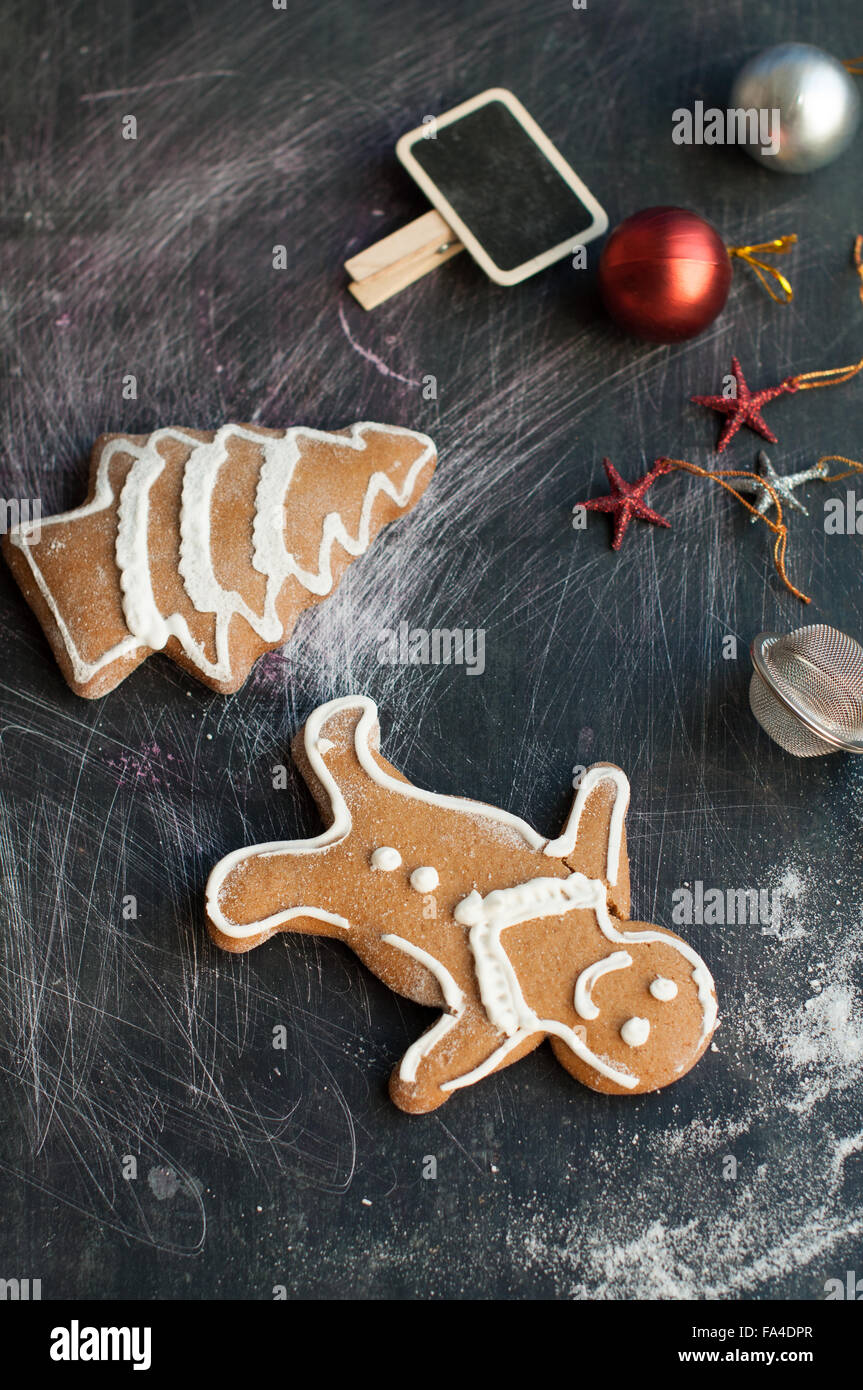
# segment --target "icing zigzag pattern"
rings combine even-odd
[[[436,449],[427,435],[387,425],[360,423],[333,433],[295,426],[283,431],[230,423],[211,433],[169,426],[146,436],[103,435],[93,448],[89,499],[79,508],[44,520],[36,533],[17,528],[4,538],[4,553],[23,592],[44,627],[69,684],[79,694],[94,698],[114,688],[154,650],[161,650],[211,688],[226,694],[239,689],[257,657],[288,640],[301,611],[331,593],[351,559],[365,553],[380,528],[410,509],[424,492],[435,466]]]

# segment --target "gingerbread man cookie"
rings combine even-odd
[[[320,807],[327,829],[315,838],[265,844],[231,853],[213,869],[206,889],[211,936],[228,951],[248,951],[279,931],[316,933],[342,939],[385,984],[408,999],[442,1010],[436,1022],[408,1048],[390,1080],[391,1099],[406,1112],[423,1113],[437,1108],[456,1091],[518,1060],[548,1037],[558,1060],[572,1075],[596,1091],[630,1095],[667,1085],[689,1071],[708,1045],[716,1023],[716,995],[709,970],[695,950],[670,932],[629,920],[629,880],[624,823],[630,784],[619,767],[599,763],[585,772],[562,834],[551,842],[513,814],[470,800],[427,792],[411,784],[380,755],[376,705],[367,697],[351,696],[318,707],[294,741],[293,754]]]
[[[427,435],[387,425],[360,423],[333,433],[298,427],[278,431],[250,425],[225,425],[215,432],[166,427],[146,436],[103,435],[92,449],[89,500],[75,510],[42,520],[37,529],[16,528],[3,538],[4,552],[18,583],[44,629],[68,683],[80,696],[99,697],[110,691],[155,650],[164,650],[174,661],[215,691],[230,693],[241,687],[257,657],[287,641],[301,612],[331,593],[351,559],[364,553],[382,527],[412,508],[424,491],[435,467],[436,449]]]

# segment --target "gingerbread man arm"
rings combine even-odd
[[[504,1038],[476,1002],[466,997],[439,962],[429,957],[423,962],[440,982],[447,1008],[433,1025],[410,1046],[391,1075],[389,1088],[391,1099],[403,1111],[413,1114],[427,1113],[443,1105],[453,1092],[513,1063],[537,1047],[545,1037],[544,1032],[522,1033],[512,1038]],[[418,958],[424,954],[409,942],[399,942],[399,948]]]
[[[586,877],[600,880],[605,884],[610,910],[621,919],[628,919],[630,908],[630,882],[625,823],[630,797],[629,780],[620,768],[610,763],[597,763],[587,769],[580,780],[571,808],[561,835],[547,844],[543,853],[548,857],[561,859],[571,870],[583,872]]]

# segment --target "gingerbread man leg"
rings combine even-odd
[[[395,1104],[406,1113],[428,1113],[443,1104],[453,1092],[520,1059],[542,1042],[544,1033],[521,1031],[508,1038],[490,1023],[483,1009],[465,997],[451,977],[447,980],[440,977],[449,973],[438,966],[432,971],[438,979],[448,1009],[406,1052],[390,1078],[390,1095]]]

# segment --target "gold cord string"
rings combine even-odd
[[[833,475],[823,475],[823,482],[838,482],[859,474],[863,473],[863,463],[848,458],[844,456],[830,455],[819,459],[816,464],[817,468],[829,462],[843,463],[849,466],[847,471]]]
[[[839,385],[849,380],[863,369],[863,357],[858,362],[842,367],[820,371],[809,372],[790,378],[788,383],[801,390],[810,389],[825,386]],[[863,304],[863,233],[855,238],[853,249],[853,262],[860,279],[859,297]]]
[[[824,386],[840,385],[853,378],[863,367],[863,357],[858,362],[844,367],[820,371],[809,372],[789,379],[798,390],[813,389]]]
[[[737,257],[750,266],[772,299],[779,303],[790,303],[793,298],[793,289],[788,279],[774,266],[757,258],[756,254],[787,254],[798,240],[797,234],[788,234],[763,243],[737,246],[727,246],[726,250],[731,258]],[[781,294],[777,292],[770,282],[770,277],[780,286]]]
[[[786,570],[787,526],[783,520],[781,501],[772,485],[759,475],[748,471],[738,470],[709,471],[688,461],[670,458],[666,458],[657,461],[668,464],[670,469],[682,470],[717,483],[733,496],[755,517],[763,522],[775,534],[774,551],[774,562],[776,569],[787,589],[804,603],[809,604],[812,600],[792,583]],[[777,516],[775,521],[764,513],[760,512],[725,479],[730,478],[754,480],[769,494],[776,509]]]
[[[685,460],[663,457],[656,464],[666,464],[666,471],[679,470],[715,482],[734,497],[751,515],[765,524],[775,537],[773,555],[776,570],[788,591],[807,605],[812,600],[792,583],[787,571],[788,529],[784,520],[781,501],[774,487],[761,475],[745,470],[727,470],[711,471]],[[848,380],[863,368],[862,359],[857,363],[844,367],[809,373],[789,379],[789,383],[801,390],[817,386],[836,385]],[[785,287],[784,279],[772,268],[752,259],[751,253],[769,250],[785,252],[796,238],[784,237],[773,243],[744,247],[727,247],[729,255],[737,255],[758,270],[763,269]],[[758,510],[727,479],[753,480],[769,495],[776,510],[776,520]],[[826,455],[818,460],[816,467],[832,462],[847,465],[847,471],[833,475],[822,475],[825,482],[835,482],[863,473],[863,463],[838,455]],[[863,235],[858,235],[854,240],[853,261],[860,279],[860,298],[863,303]],[[788,285],[786,302],[790,301],[792,289]]]
[[[863,75],[863,54],[861,56],[843,61],[843,65],[851,75]]]

